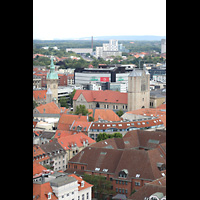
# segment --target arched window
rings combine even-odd
[[[98,102],[96,104],[96,108],[99,108],[100,106]]]

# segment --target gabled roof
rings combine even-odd
[[[67,137],[65,136],[73,135],[73,131],[60,130],[56,130],[56,132],[54,138],[58,138]]]
[[[62,130],[70,130],[70,128],[72,124],[74,121],[75,120],[83,121],[87,122],[87,116],[77,115],[67,114],[63,113],[60,118],[58,124],[57,129]]]
[[[148,131],[138,130],[135,130],[127,132],[123,138],[112,138],[101,141],[90,146],[93,147],[97,147],[101,148],[101,147],[105,148],[118,149],[129,149],[133,148],[137,149],[140,148],[151,149],[156,148],[160,145],[166,144],[167,143],[162,143],[166,141],[166,131]],[[158,148],[163,148],[161,147],[160,147]]]
[[[166,193],[166,186],[157,185],[151,184],[146,184],[137,191],[130,196],[129,197],[130,200],[144,200],[145,198],[145,197],[149,199],[149,197],[153,194],[157,192],[162,192],[165,197]]]
[[[98,173],[100,172],[103,172],[103,169],[108,169],[107,173],[115,173],[116,168],[120,160],[123,151],[114,149],[109,149],[90,147],[86,147],[80,152],[68,161],[69,164],[74,162],[76,163],[80,163],[87,164],[87,170],[96,172],[95,171],[95,168]],[[67,169],[70,171],[75,171],[72,169]]]
[[[80,133],[60,138],[57,139],[59,144],[66,150],[69,149],[71,149],[72,145],[75,146],[80,147],[84,146],[83,142],[84,143],[85,141],[85,145],[89,145],[90,144],[97,142],[86,135],[84,133],[80,132]]]
[[[51,142],[40,145],[41,148],[44,152],[45,150],[45,153],[51,152],[51,153],[59,150],[63,150],[63,154],[65,152],[63,148],[59,143],[57,140],[58,139],[53,139]]]
[[[80,132],[84,131],[88,131],[88,130],[90,127],[92,123],[93,122],[88,122],[84,121],[74,120],[74,122],[73,122],[71,127],[70,130],[73,131],[82,131]]]
[[[39,162],[49,159],[49,155],[48,157],[45,152],[40,146],[36,145],[34,146],[33,147],[33,154],[34,162]]]
[[[166,164],[166,160],[161,156],[159,150],[155,149],[147,151],[142,150],[130,149],[119,150],[115,149],[98,148],[92,147],[87,147],[80,152],[71,159],[70,159],[68,163],[78,163],[87,165],[87,171],[90,171],[100,173],[109,173],[113,174],[113,178],[119,179],[119,172],[124,169],[128,170],[128,174],[126,180],[130,180],[133,178],[137,178],[136,174],[139,174],[141,179],[155,180],[156,179],[162,177],[162,171],[159,170],[157,166],[157,162]],[[68,171],[73,171],[73,169],[68,169]]]
[[[89,102],[103,102],[114,103],[127,104],[128,100],[128,94],[126,93],[122,93],[117,91],[105,90],[106,91],[100,90],[96,91],[92,90],[76,90],[76,92],[73,98],[73,100],[77,100],[80,95],[82,94],[88,103]]]
[[[58,199],[55,194],[54,194],[50,185],[50,182],[48,182],[41,184],[37,184],[33,183],[33,200],[48,200],[48,194],[50,191],[51,195],[51,200],[56,200]]]
[[[143,108],[131,111],[126,112],[125,115],[126,113],[129,114],[134,114],[148,116],[155,116],[161,119],[165,127],[166,127],[166,109],[158,107],[159,108]],[[166,103],[165,106],[166,108]],[[163,106],[164,108],[164,105]]]
[[[74,177],[78,182],[79,186],[78,187],[78,191],[84,190],[84,189],[88,188],[93,187],[93,185],[88,183],[88,182],[85,181],[80,177],[79,177],[74,174],[67,175],[70,177]],[[82,187],[81,188],[81,183],[83,180],[84,182],[84,186]]]
[[[33,96],[35,100],[42,99],[46,99],[46,94],[47,90],[34,90],[33,92]]]
[[[99,121],[97,120],[101,119],[109,121],[118,121],[122,120],[120,118],[113,110],[109,109],[95,109],[94,116],[94,121]],[[88,109],[88,112],[93,112],[93,109]]]
[[[43,170],[47,170],[45,167],[40,164],[36,162],[33,162],[33,176],[37,174],[40,174]]]
[[[42,113],[51,114],[59,114],[61,111],[60,107],[59,109],[58,106],[53,102],[49,102],[51,103],[44,104],[37,107],[36,108],[38,112],[42,114]]]

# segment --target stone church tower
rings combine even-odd
[[[52,93],[51,95],[51,99],[52,97],[51,101],[54,101],[58,106],[58,75],[56,71],[55,73],[55,67],[53,61],[53,57],[51,57],[51,60],[50,71],[47,75],[46,81],[47,85],[47,91],[51,92]],[[48,103],[50,101],[49,97],[48,99]]]
[[[128,111],[136,110],[138,109],[145,108],[149,108],[150,100],[150,75],[146,69],[144,68],[142,69],[135,69],[129,74],[128,79]]]

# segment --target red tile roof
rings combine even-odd
[[[120,118],[113,110],[109,109],[95,109],[94,120],[94,121],[98,121],[99,119],[100,118],[104,120],[111,121],[118,121],[122,120]],[[91,110],[93,109],[88,109],[89,113],[90,111]]]
[[[96,142],[96,141],[92,139],[83,133],[81,131],[80,133],[73,135],[68,136],[60,138],[57,139],[59,143],[65,150],[70,149],[71,149],[73,143],[73,146],[75,146],[75,143],[77,147],[82,147],[83,145],[84,140],[85,142],[85,143],[87,146],[86,142],[87,143],[86,139],[87,141],[88,139],[88,145]]]
[[[43,170],[47,170],[47,168],[46,168],[40,164],[36,162],[33,162],[33,176],[37,174],[43,173],[42,172]]]
[[[78,191],[83,190],[90,187],[93,187],[93,185],[88,183],[88,182],[85,181],[80,177],[79,177],[74,174],[67,175],[70,177],[75,177],[73,178],[77,179],[79,186],[78,187]],[[83,180],[84,182],[84,186],[82,187],[81,188],[81,183]]]
[[[144,108],[140,109],[127,112],[126,113],[136,114],[139,115],[154,116],[155,116],[161,119],[165,127],[166,127],[166,104],[163,104],[163,106],[156,108]],[[165,106],[165,110],[164,108]]]
[[[63,113],[63,115],[62,113],[58,123],[57,129],[60,130],[67,130],[69,131],[71,126],[74,121],[74,120],[85,121],[87,122],[87,116],[77,115],[67,114]]]
[[[51,200],[56,200],[58,199],[55,194],[54,194],[50,185],[50,182],[48,182],[41,184],[37,184],[33,183],[33,196],[34,196],[36,197],[32,199],[35,200],[48,200],[48,194],[49,192],[53,193],[51,195]]]
[[[61,108],[57,108],[59,107],[53,102],[49,102],[51,103],[44,104],[37,107],[36,108],[39,112],[39,113],[43,114],[41,113],[56,114],[60,114],[61,110]]]
[[[90,127],[92,123],[93,122],[89,122],[83,121],[75,120],[72,125],[70,129],[72,131],[77,131],[78,129],[78,125],[81,130],[79,131],[88,131],[88,130]]]
[[[47,155],[46,154],[41,148],[40,146],[36,145],[34,146],[33,147],[33,154],[34,162],[40,162],[46,160],[51,158]],[[43,155],[43,159],[42,157]]]
[[[46,99],[46,94],[47,90],[34,90],[33,92],[33,96],[35,100],[42,99]]]
[[[126,93],[122,93],[117,91],[105,90],[106,91],[100,90],[96,91],[92,90],[77,90],[74,96],[73,100],[77,100],[81,93],[84,96],[87,102],[103,102],[116,103],[127,104],[128,100],[128,94]]]
[[[73,135],[73,131],[60,130],[56,130],[56,132],[54,138],[58,138],[67,137],[65,136]]]

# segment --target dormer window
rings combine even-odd
[[[128,170],[126,169],[124,169],[119,172],[119,177],[121,177],[126,178],[128,175]]]
[[[157,166],[160,171],[165,170],[166,169],[166,165],[163,163],[157,163]]]
[[[53,193],[49,192],[48,195],[48,199],[51,199],[51,194]]]
[[[81,187],[84,187],[84,181],[81,181]]]

